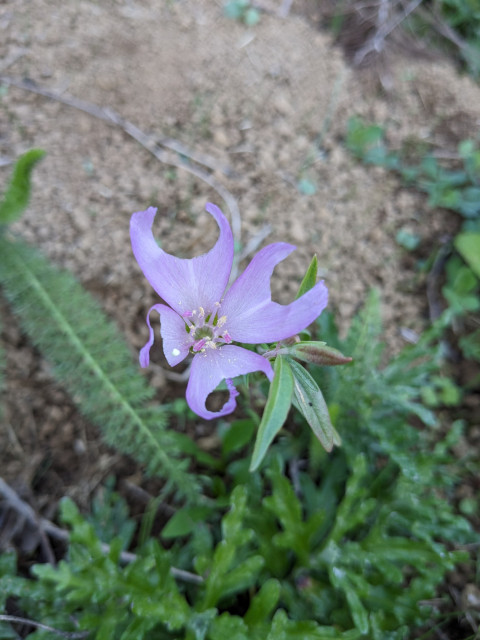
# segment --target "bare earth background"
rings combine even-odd
[[[241,215],[241,243],[243,247],[269,224],[272,230],[266,241],[290,241],[299,249],[277,269],[273,286],[278,301],[290,301],[314,252],[318,254],[321,270],[331,292],[331,306],[343,330],[373,285],[381,290],[387,345],[392,353],[403,345],[401,329],[423,330],[428,314],[414,262],[394,241],[397,230],[404,227],[420,235],[427,252],[457,226],[453,215],[429,212],[424,197],[402,189],[396,179],[382,169],[362,168],[342,146],[348,118],[355,114],[387,125],[392,144],[404,139],[429,140],[442,149],[455,151],[458,141],[477,131],[480,121],[480,88],[459,74],[450,63],[398,56],[389,63],[390,93],[382,92],[369,75],[351,70],[328,36],[308,18],[308,3],[293,5],[287,19],[265,13],[253,30],[224,17],[220,0],[179,0],[175,2],[115,0],[62,2],[53,0],[0,0],[0,73],[37,82],[41,87],[112,109],[153,137],[174,139],[214,160],[213,177],[236,196]],[[216,241],[215,226],[202,210],[209,200],[230,211],[216,191],[183,169],[161,163],[120,128],[48,98],[12,86],[1,91],[0,104],[0,189],[10,176],[10,161],[31,147],[42,147],[48,154],[35,171],[32,205],[13,231],[40,248],[57,264],[71,269],[117,322],[135,351],[146,341],[145,313],[155,298],[131,254],[128,230],[131,212],[158,205],[156,232],[165,249],[183,257],[202,253]],[[64,392],[50,379],[48,365],[25,339],[3,303],[4,326],[2,340],[8,358],[6,408],[0,432],[0,475],[20,489],[34,488],[39,508],[66,493],[83,503],[109,472],[136,474],[136,468],[101,446],[98,432],[81,418]],[[176,391],[158,370],[149,374],[162,402],[184,393],[181,385]],[[315,195],[303,196],[295,185],[304,174],[318,186]]]

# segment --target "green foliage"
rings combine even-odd
[[[478,327],[478,317],[480,310],[480,282],[472,266],[476,268],[477,255],[470,255],[471,243],[459,244],[463,256],[468,259],[467,264],[461,260],[458,255],[453,255],[448,261],[446,267],[446,282],[442,289],[443,296],[448,303],[448,307],[441,318],[445,327],[461,325],[463,321],[471,316],[477,319],[476,323]],[[465,358],[480,361],[480,330],[477,328],[470,332],[463,332],[459,339],[458,344]],[[480,383],[480,374],[472,378],[469,384],[472,388]],[[465,233],[456,237],[460,238],[470,235]]]
[[[286,419],[291,406],[294,383],[294,379],[291,367],[289,361],[281,356],[277,356],[275,360],[274,369],[274,378],[270,386],[267,401],[258,430],[251,462],[250,471],[255,471],[260,465],[270,445],[277,434],[282,427]]]
[[[306,177],[303,177],[298,180],[297,187],[298,191],[303,195],[312,196],[317,192],[317,187],[315,183],[310,179]]]
[[[71,274],[53,268],[42,256],[22,243],[0,236],[0,283],[25,332],[51,363],[55,374],[85,414],[102,428],[107,441],[167,480],[163,496],[171,487],[190,500],[164,526],[160,539],[168,542],[168,551],[150,533],[158,497],[147,512],[137,537],[125,502],[114,492],[112,479],[92,503],[91,513],[84,518],[70,499],[61,503],[61,518],[71,532],[67,555],[56,567],[45,564],[32,566],[30,578],[18,575],[13,555],[0,556],[0,609],[11,603],[28,617],[66,633],[86,631],[92,640],[225,640],[330,640],[403,640],[412,629],[434,618],[438,586],[455,564],[466,559],[466,553],[451,550],[480,539],[450,505],[458,471],[450,451],[461,435],[462,422],[454,422],[444,439],[439,438],[434,407],[459,403],[458,389],[442,372],[442,347],[438,339],[445,327],[466,313],[479,310],[475,246],[469,234],[458,243],[458,255],[449,260],[444,294],[450,305],[438,322],[415,344],[384,365],[378,293],[372,292],[343,342],[329,313],[323,313],[317,323],[323,340],[281,344],[269,356],[276,357],[275,374],[251,463],[257,468],[264,457],[266,472],[249,473],[247,448],[259,421],[257,415],[218,427],[222,445],[218,460],[199,450],[189,439],[165,428],[165,409],[148,406],[153,394],[132,362],[130,352],[115,327]],[[352,132],[352,144],[360,158],[366,146],[380,147],[368,156],[370,162],[390,162],[390,151],[381,151],[381,130]],[[209,501],[199,499],[200,478],[186,471],[185,452],[210,468]],[[315,257],[300,287],[305,292],[316,282],[317,266]],[[18,638],[9,622],[0,621],[0,638]],[[28,638],[42,640],[51,637],[51,632],[37,628]],[[343,353],[352,354],[355,364],[340,368],[322,366],[349,362]],[[344,445],[328,456],[324,449],[339,443],[338,428]],[[477,162],[475,153],[468,150],[465,171]],[[474,504],[462,503],[463,513],[471,513]],[[291,397],[300,411],[289,415]],[[309,371],[292,358],[308,362]],[[136,539],[135,553],[125,553]],[[171,405],[182,416],[183,405]],[[399,171],[397,159],[390,164]]]
[[[236,457],[246,442],[238,435],[247,428],[247,419],[233,423],[234,435],[225,429],[221,477],[211,479],[216,505],[189,505],[176,512],[161,533],[170,542],[168,552],[153,538],[139,544],[133,559],[123,560],[125,511],[108,487],[103,501],[94,510],[93,525],[80,515],[71,501],[62,502],[62,518],[72,531],[68,555],[56,568],[39,564],[32,569],[37,581],[17,577],[11,555],[0,562],[0,597],[15,597],[18,607],[34,618],[61,630],[89,630],[91,638],[203,640],[327,639],[360,640],[405,640],[411,629],[434,618],[438,586],[455,564],[466,559],[466,553],[452,550],[460,544],[479,541],[465,520],[455,514],[447,500],[455,488],[454,458],[448,453],[461,434],[461,423],[455,423],[444,441],[428,429],[418,430],[408,420],[414,414],[428,425],[436,425],[434,413],[419,400],[423,389],[437,386],[441,349],[432,349],[435,331],[382,367],[378,295],[373,294],[342,343],[329,314],[322,314],[319,324],[323,339],[355,355],[355,366],[340,368],[311,367],[312,379],[324,389],[331,420],[344,437],[344,446],[328,456],[306,429],[290,435],[290,422],[267,454],[266,473],[248,474],[248,459]],[[0,622],[1,632],[8,633],[9,625]],[[47,638],[40,629],[31,638]],[[99,518],[102,503],[107,516]]]
[[[51,363],[53,374],[66,388],[81,411],[102,429],[106,442],[121,452],[131,455],[144,465],[148,473],[160,475],[166,479],[169,485],[192,499],[199,491],[198,479],[186,472],[188,461],[178,458],[185,447],[174,433],[166,429],[166,414],[162,407],[148,405],[153,393],[135,365],[128,347],[115,326],[105,316],[96,302],[68,272],[58,270],[52,266],[36,251],[20,242],[11,242],[2,237],[0,241],[0,283],[25,332]]]
[[[357,158],[368,164],[378,165],[396,171],[407,185],[425,192],[428,196],[428,203],[431,208],[442,207],[453,211],[461,216],[463,221],[461,230],[453,240],[452,246],[463,259],[463,264],[455,255],[449,260],[446,272],[447,280],[443,292],[448,308],[443,317],[443,327],[452,326],[453,321],[480,311],[478,300],[478,279],[480,275],[480,150],[473,140],[463,140],[458,147],[458,160],[456,165],[445,166],[430,154],[423,155],[414,165],[405,160],[404,153],[390,150],[385,141],[385,131],[383,127],[364,123],[360,118],[350,118],[345,144]],[[478,331],[460,337],[459,344],[465,356],[478,360]],[[411,252],[419,246],[420,238],[402,228],[396,235],[397,242]]]
[[[318,267],[318,260],[316,254],[315,254],[312,259],[310,264],[301,283],[297,294],[295,299],[298,299],[308,291],[314,287],[317,281]]]
[[[106,481],[101,490],[92,501],[91,511],[87,519],[94,529],[96,534],[101,541],[106,542],[114,538],[118,538],[122,542],[121,550],[129,548],[136,527],[135,522],[128,517],[128,506],[123,498],[113,490],[115,482],[115,478],[111,475]]]
[[[341,441],[340,437],[333,426],[330,419],[329,412],[322,393],[317,383],[305,368],[293,360],[290,363],[294,376],[294,405],[304,417],[311,428],[313,432],[327,452],[331,451],[334,445],[340,445]]]
[[[14,167],[13,174],[0,202],[0,227],[13,222],[21,216],[27,207],[30,199],[31,187],[31,176],[34,166],[44,157],[45,151],[38,149],[32,149],[21,156],[17,161]]]
[[[247,26],[254,26],[260,21],[260,14],[258,10],[251,6],[250,0],[229,0],[224,7],[224,12],[227,17],[233,19],[243,22]]]
[[[408,251],[413,251],[419,247],[420,241],[420,237],[416,234],[412,233],[407,230],[402,228],[397,232],[396,237],[396,242],[401,246]]]
[[[270,387],[266,404],[258,430],[249,471],[257,470],[265,456],[269,447],[287,419],[291,404],[305,417],[306,421],[325,449],[330,452],[334,444],[339,445],[341,440],[331,423],[328,410],[321,391],[315,381],[302,365],[298,364],[294,359],[330,366],[348,363],[351,359],[344,356],[339,351],[326,346],[324,342],[302,340],[297,336],[284,342],[280,341],[272,350],[263,355],[274,359],[274,378]],[[315,254],[299,287],[298,298],[315,286],[317,280],[318,262]]]
[[[5,370],[6,364],[5,357],[5,353],[0,342],[0,400],[1,402],[1,397],[4,390],[5,380]],[[2,416],[2,406],[0,403],[0,419]],[[1,317],[0,320],[0,333],[1,335],[2,328]]]
[[[434,7],[439,15],[459,37],[452,39],[460,42],[458,53],[463,60],[469,72],[477,78],[480,74],[480,5],[477,0],[433,0]],[[451,46],[451,42],[444,41],[444,46]]]
[[[471,220],[470,226],[479,224],[480,212],[480,151],[472,140],[466,140],[460,143],[458,152],[462,167],[446,168],[432,155],[424,155],[419,162],[412,164],[406,161],[400,152],[390,150],[385,141],[385,129],[379,125],[366,124],[359,117],[351,117],[348,123],[346,141],[346,146],[357,158],[365,163],[381,166],[398,172],[406,183],[424,192],[429,196],[428,203],[430,207],[441,207],[450,209]]]
[[[454,241],[454,245],[456,249],[476,276],[480,279],[480,232],[475,233],[473,232],[465,232],[457,235]]]

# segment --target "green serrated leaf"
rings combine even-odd
[[[302,414],[312,429],[314,433],[326,451],[330,452],[334,445],[339,445],[341,442],[340,436],[336,431],[331,422],[328,409],[322,393],[312,376],[299,364],[290,359],[290,364],[294,378],[294,404]]]
[[[318,268],[318,261],[316,253],[312,259],[299,288],[296,298],[297,299],[299,298],[315,286],[317,278]]]
[[[31,174],[35,165],[44,157],[45,153],[42,149],[32,149],[21,156],[15,164],[12,176],[6,190],[0,203],[0,225],[10,224],[19,218],[23,213],[27,207],[30,199],[31,185]]]
[[[108,320],[94,299],[70,273],[56,269],[40,253],[20,242],[13,243],[0,235],[0,284],[24,331],[52,364],[52,372],[67,389],[82,412],[102,429],[105,439],[123,453],[134,456],[152,474],[162,475],[184,495],[194,500],[200,489],[197,478],[185,470],[188,460],[179,460],[181,448],[165,427],[165,412],[162,406],[148,406],[152,393],[133,361],[129,347],[114,324]]]
[[[293,390],[293,375],[288,361],[281,356],[277,356],[274,367],[274,378],[270,387],[266,405],[258,431],[250,466],[250,471],[254,471],[258,468],[264,457],[271,443],[285,422],[288,412],[290,408]]]

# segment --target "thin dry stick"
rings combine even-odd
[[[267,223],[250,239],[246,245],[239,254],[238,258],[239,262],[248,257],[251,253],[255,252],[260,245],[268,236],[271,232],[271,226]],[[232,274],[230,280],[233,281],[236,277],[237,273],[232,270]]]
[[[45,624],[21,617],[2,614],[0,614],[0,621],[24,624],[35,627],[42,630],[51,632],[61,636],[70,640],[76,640],[85,638],[89,636],[91,632],[90,631],[76,632],[68,632],[62,631]]]
[[[379,52],[383,48],[385,39],[393,31],[421,4],[422,0],[412,0],[402,12],[394,16],[394,18],[388,23],[384,22],[377,30],[373,36],[356,52],[354,59],[354,64],[359,65],[369,53],[375,51]],[[385,4],[382,2],[379,8],[379,17],[385,15]]]
[[[199,167],[183,163],[168,157],[164,150],[159,148],[159,144],[185,156],[200,164],[204,164],[207,156],[196,154],[179,143],[170,139],[164,139],[157,141],[129,121],[125,119],[112,109],[108,108],[101,108],[91,103],[76,98],[72,96],[66,96],[40,86],[36,82],[23,80],[0,74],[0,82],[34,93],[82,111],[92,116],[119,127],[128,135],[134,139],[153,155],[156,159],[165,164],[184,170],[198,178],[215,190],[226,203],[230,211],[235,244],[240,245],[241,235],[241,220],[238,205],[234,197],[229,190],[220,183],[215,177]]]
[[[49,535],[53,538],[67,543],[70,537],[67,531],[57,526],[45,518],[40,518],[29,504],[22,500],[14,490],[0,477],[0,493],[14,509],[32,523],[40,527],[44,533]],[[172,576],[181,580],[195,584],[201,584],[205,581],[201,576],[175,567],[171,567],[170,572]],[[120,554],[120,561],[125,564],[132,562],[137,559],[137,555],[123,550]],[[105,554],[111,550],[108,544],[102,543],[102,549]]]

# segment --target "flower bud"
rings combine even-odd
[[[338,350],[327,346],[324,342],[304,341],[288,347],[288,355],[303,361],[324,366],[335,366],[350,363],[353,359],[344,355]]]

